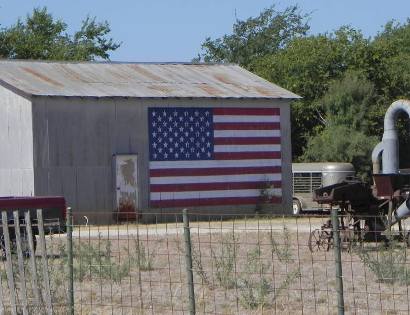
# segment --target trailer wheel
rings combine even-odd
[[[293,199],[293,203],[292,208],[293,215],[300,215],[302,212],[302,207],[300,201],[297,199]]]

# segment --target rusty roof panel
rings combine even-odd
[[[96,62],[84,63],[32,61],[8,60],[0,60],[0,83],[8,88],[13,88],[28,96],[68,96],[91,97],[127,97],[150,98],[160,97],[225,98],[267,98],[274,99],[278,98],[293,99],[300,97],[247,71],[237,65],[217,64],[153,63],[100,63]]]

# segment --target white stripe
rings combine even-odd
[[[149,169],[162,169],[185,168],[199,168],[238,167],[250,167],[277,166],[281,166],[281,159],[251,159],[247,160],[208,160],[186,161],[149,161]]]
[[[214,130],[214,136],[215,138],[222,137],[280,137],[280,130]]]
[[[245,122],[249,123],[258,122],[280,122],[280,116],[278,115],[267,115],[269,116],[263,115],[214,115],[213,118],[213,122],[215,123],[230,122]]]
[[[256,189],[249,189],[247,190],[226,190],[204,191],[198,191],[176,192],[163,192],[159,193],[155,192],[150,194],[151,200],[171,200],[192,199],[215,198],[243,197],[260,197],[260,190]],[[271,190],[272,196],[276,196],[278,197],[282,195],[282,192],[280,188]]]
[[[212,183],[219,182],[217,183],[230,182],[258,182],[277,181],[281,180],[281,174],[252,174],[230,175],[223,175],[201,176],[178,176],[156,177],[150,177],[150,184],[178,184],[201,183]]]
[[[273,144],[269,145],[215,145],[214,148],[214,152],[275,152],[280,151],[281,148],[279,144]]]

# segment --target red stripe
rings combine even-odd
[[[222,190],[227,190],[250,189],[262,189],[266,186],[266,182],[228,182],[224,183],[207,183],[185,184],[154,184],[150,185],[150,192],[171,192],[194,191],[199,191]],[[269,182],[275,188],[281,188],[281,181]]]
[[[214,138],[214,145],[228,145],[232,144],[243,145],[264,144],[280,144],[281,142],[281,138],[279,137],[221,137],[219,138]]]
[[[260,174],[281,173],[281,167],[279,166],[273,167],[267,166],[265,167],[237,167],[215,168],[185,168],[163,169],[154,169],[150,170],[150,177],[180,176],[200,176],[223,175],[251,174]]]
[[[151,207],[176,207],[207,206],[238,205],[257,204],[261,202],[261,197],[233,197],[231,198],[217,198],[195,199],[166,200],[151,201],[150,204]],[[282,202],[281,197],[274,197],[271,201],[272,204],[278,204]]]
[[[280,115],[280,109],[278,108],[214,108],[213,110],[213,114],[216,115],[264,115],[262,116],[271,115]]]
[[[252,159],[277,159],[281,158],[281,152],[214,152],[214,159],[217,160],[233,160]]]
[[[280,130],[280,123],[214,123],[214,130]]]

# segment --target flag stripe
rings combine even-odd
[[[221,123],[272,123],[279,123],[280,121],[280,116],[247,116],[231,115],[228,115],[224,116],[214,116],[213,118],[213,122],[214,124]]]
[[[235,162],[228,160],[224,161],[224,160],[217,161],[213,160],[206,160],[198,162],[199,161],[151,161],[149,165],[151,170],[154,169],[164,169],[187,168],[221,168],[230,167],[234,166],[238,168],[241,167],[251,167],[274,166],[281,166],[281,159],[251,159],[249,160],[240,160]]]
[[[184,199],[207,198],[220,198],[225,197],[223,198],[238,197],[256,197],[260,196],[260,189],[246,189],[242,190],[220,190],[198,191],[194,191],[172,192],[151,192],[150,196],[152,200],[165,200]],[[281,195],[281,188],[272,189],[277,195]]]
[[[215,116],[218,115],[234,115],[253,116],[253,115],[260,116],[276,116],[280,114],[280,109],[278,108],[213,108],[213,113]]]
[[[260,151],[269,152],[280,151],[280,146],[279,144],[276,144],[272,145],[218,145],[214,146],[214,152],[255,152]]]
[[[199,183],[210,183],[237,182],[258,181],[263,182],[276,181],[281,180],[281,174],[240,174],[236,175],[222,175],[200,176],[174,176],[152,177],[151,180],[151,184],[176,184]]]
[[[264,182],[257,181],[255,182],[235,182],[213,183],[202,183],[180,184],[171,184],[153,185],[152,184],[150,188],[151,192],[167,192],[190,191],[204,191],[212,189],[215,190],[225,190],[248,189],[262,189],[266,183]],[[275,188],[281,188],[281,181],[273,181],[268,184]]]
[[[232,144],[243,145],[250,144],[248,145],[257,144],[280,144],[281,142],[281,138],[279,137],[269,137],[264,138],[250,137],[240,137],[234,138],[228,137],[230,138],[215,138],[214,140],[214,144],[217,145]]]
[[[277,173],[281,173],[281,167],[279,166],[274,167],[270,166],[266,166],[262,167],[230,167],[222,168],[224,167],[216,168],[185,168],[163,169],[150,169],[150,177],[176,176],[199,176],[222,175],[250,174],[260,174]]]
[[[262,201],[261,197],[238,197],[234,198],[220,198],[188,199],[162,200],[151,201],[151,207],[172,207],[209,206],[238,205],[244,205],[249,204],[253,205],[258,203]],[[269,201],[272,203],[281,203],[282,197],[274,197]]]
[[[222,137],[273,137],[280,137],[280,130],[214,130],[214,136],[215,138]]]
[[[273,159],[277,159],[281,158],[281,152],[216,152],[215,151],[214,156],[216,160],[231,160],[252,159],[267,159],[271,158]]]
[[[214,130],[275,130],[279,130],[280,128],[280,124],[279,122],[269,123],[260,123],[262,122],[254,123],[244,122],[240,123],[234,122],[230,122],[226,123],[215,123],[214,126]]]

